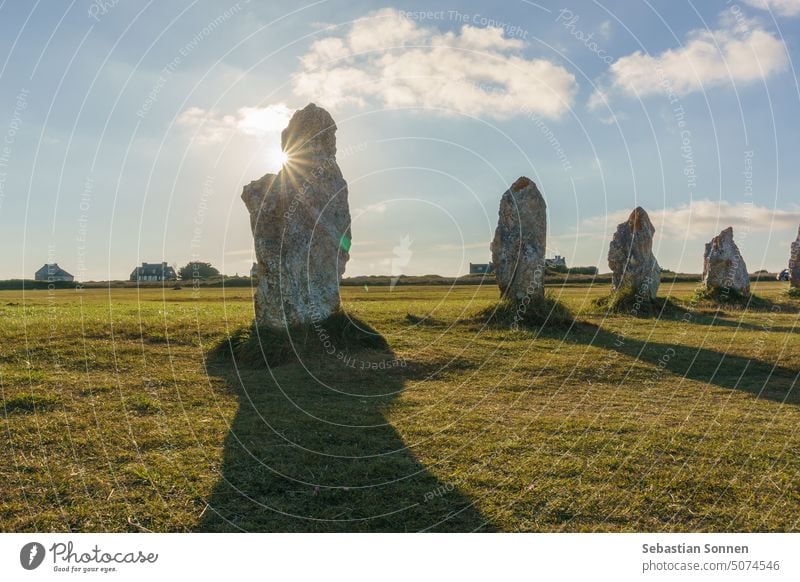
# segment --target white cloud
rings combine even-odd
[[[358,218],[362,215],[367,214],[384,214],[389,206],[385,203],[376,203],[365,206],[367,207],[359,207],[355,208],[353,212],[354,218]]]
[[[245,107],[238,110],[239,118],[237,122],[237,129],[242,133],[260,138],[273,133],[279,133],[287,126],[292,114],[294,112],[283,104],[278,104],[261,108],[257,107]]]
[[[605,39],[609,39],[611,37],[612,29],[611,23],[609,20],[605,20],[599,25],[598,29],[599,35]]]
[[[337,37],[330,37],[313,42],[311,47],[311,51],[300,59],[304,67],[311,69],[324,64],[329,61],[344,58],[350,55],[349,50],[342,39]]]
[[[591,97],[588,106],[594,110],[607,100],[611,91],[617,91],[630,96],[667,95],[672,92],[678,95],[701,91],[728,83],[743,84],[751,83],[764,79],[785,69],[788,63],[784,43],[774,35],[748,20],[737,20],[729,16],[723,16],[721,28],[716,30],[694,30],[687,35],[687,41],[682,47],[668,50],[654,56],[639,51],[619,59],[610,66],[606,86],[597,90]]]
[[[178,119],[178,123],[196,130],[195,142],[202,144],[218,143],[230,138],[235,133],[252,137],[262,141],[268,141],[273,142],[278,139],[281,131],[287,126],[293,111],[281,103],[264,107],[242,107],[234,114],[222,114],[197,107],[191,107],[182,112]]]
[[[293,89],[296,94],[332,108],[348,104],[363,106],[370,102],[387,107],[420,107],[501,118],[529,112],[552,118],[558,117],[571,107],[577,88],[575,77],[564,68],[544,59],[527,59],[520,52],[526,46],[523,40],[505,37],[502,28],[481,28],[464,25],[459,32],[442,33],[438,29],[423,26],[388,7],[357,21],[341,35],[322,38],[311,45],[309,52],[300,59],[301,70],[293,76]]]
[[[781,16],[791,17],[800,14],[800,0],[743,0],[750,6],[764,10],[770,10]]]
[[[675,207],[655,210],[646,209],[660,237],[709,240],[725,227],[732,226],[736,232],[764,232],[782,230],[796,230],[800,221],[800,207],[789,210],[774,209],[745,203],[732,203],[725,201],[698,200]],[[632,209],[624,209],[604,216],[588,218],[582,222],[581,230],[596,232],[613,231],[617,224],[626,221]]]
[[[423,42],[425,35],[424,29],[418,27],[416,21],[403,17],[395,9],[387,8],[373,13],[355,22],[352,26],[347,38],[350,50],[354,53],[377,50],[406,44]]]
[[[521,49],[525,47],[525,43],[519,39],[509,39],[504,36],[504,32],[502,28],[481,28],[469,26],[463,26],[459,37],[455,37],[451,35],[444,35],[449,40],[454,38],[459,46],[472,50],[489,50],[494,49],[502,51]]]
[[[491,242],[491,237],[487,237],[487,240],[461,244],[447,243],[438,244],[431,246],[432,250],[439,251],[458,251],[470,249],[485,248],[488,253]]]
[[[616,112],[606,115],[600,115],[598,118],[599,121],[605,125],[614,125],[620,122],[628,119],[628,115],[623,112]]]

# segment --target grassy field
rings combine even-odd
[[[253,315],[250,288],[0,291],[0,390],[3,454],[0,458],[0,531],[729,531],[797,531],[800,527],[800,434],[798,301],[786,298],[783,283],[757,283],[754,292],[767,300],[757,309],[725,309],[689,302],[696,285],[682,283],[660,289],[677,303],[658,318],[606,314],[591,302],[608,291],[607,286],[555,287],[549,291],[577,314],[575,326],[515,330],[487,323],[475,316],[498,299],[494,286],[343,288],[345,310],[383,335],[388,349],[349,349],[315,329],[295,360],[273,367],[226,358],[226,339],[246,329]]]

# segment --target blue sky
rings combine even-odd
[[[520,175],[534,178],[548,201],[548,254],[563,254],[570,265],[598,265],[606,271],[607,244],[616,226],[637,204],[647,208],[656,227],[655,253],[663,267],[699,273],[704,243],[730,224],[750,270],[784,268],[800,222],[799,93],[794,63],[798,55],[800,0],[613,2],[353,2],[141,2],[104,0],[55,3],[0,0],[0,209],[0,278],[29,276],[45,262],[55,261],[82,280],[124,278],[138,262],[209,260],[228,274],[247,272],[252,259],[252,240],[240,188],[279,166],[279,133],[292,111],[312,101],[328,108],[338,123],[339,162],[349,186],[354,241],[346,274],[463,274],[470,262],[487,262],[501,194]]]

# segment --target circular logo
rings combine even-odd
[[[45,557],[45,549],[43,545],[37,542],[30,542],[23,546],[20,552],[20,562],[23,568],[27,570],[33,570],[40,566]]]

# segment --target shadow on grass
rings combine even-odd
[[[778,303],[766,298],[753,294],[745,296],[732,289],[724,290],[715,288],[711,289],[702,288],[697,290],[689,300],[690,303],[715,307],[721,309],[746,310],[754,312],[772,311],[777,308],[791,308],[791,306]]]
[[[759,398],[800,405],[800,391],[794,390],[800,378],[800,371],[775,365],[771,363],[719,351],[672,343],[646,342],[606,330],[591,323],[581,323],[573,328],[566,341],[611,350],[653,365],[665,373],[699,382],[708,383],[722,388],[747,392]],[[637,389],[632,384],[630,389]]]
[[[753,294],[746,297],[732,291],[728,294],[700,289],[693,294],[687,301],[681,304],[675,304],[674,314],[686,322],[694,324],[731,327],[744,330],[763,331],[770,331],[778,333],[800,333],[800,329],[795,326],[782,326],[774,327],[771,315],[780,314],[792,314],[799,313],[797,306],[785,301],[776,301]],[[760,324],[753,324],[741,320],[744,315],[756,315],[764,321]]]
[[[422,379],[436,370],[397,359],[381,335],[363,322],[339,315],[311,329],[294,329],[288,334],[243,329],[209,355],[208,373],[222,378],[239,395],[240,405],[226,440],[221,473],[198,529],[202,531],[318,532],[431,531],[460,531],[487,530],[486,521],[454,485],[437,480],[420,462],[385,418],[385,412],[409,379]],[[257,337],[272,343],[260,348]]]
[[[704,293],[698,292],[685,302],[668,297],[638,300],[631,296],[616,294],[598,297],[592,301],[592,308],[583,313],[592,315],[613,314],[644,318],[672,320],[680,320],[688,324],[729,327],[745,330],[770,331],[790,333],[800,333],[800,329],[789,327],[772,327],[748,323],[739,319],[732,319],[746,314],[795,313],[797,308],[789,304],[779,303],[753,295],[748,298],[739,297],[728,301],[716,301]]]

